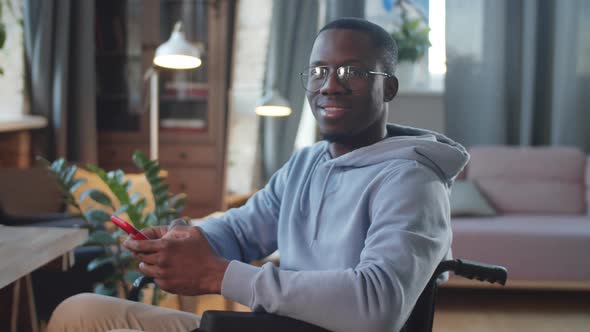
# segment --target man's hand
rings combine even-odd
[[[221,290],[221,283],[229,262],[222,258],[215,255],[208,242],[199,229],[191,226],[178,225],[171,227],[153,227],[141,231],[151,240],[135,240],[130,237],[122,244],[127,248],[141,261],[139,268],[144,275],[153,277],[156,284],[165,291],[172,293],[184,295],[219,294]]]

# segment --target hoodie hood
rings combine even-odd
[[[327,170],[319,188],[319,200],[318,207],[312,210],[312,223],[314,227],[312,242],[317,239],[319,217],[325,200],[325,196],[332,174],[339,168],[360,168],[394,160],[412,160],[416,161],[432,170],[449,189],[452,185],[453,181],[469,160],[469,154],[463,146],[443,135],[432,131],[410,127],[391,124],[387,124],[387,138],[374,144],[354,150],[339,157],[330,159],[328,149],[329,143],[324,141],[320,156],[313,163],[310,174],[316,171],[321,166]],[[299,197],[299,211],[304,216],[311,206],[309,205],[312,176],[308,176],[304,185],[304,194]]]
[[[430,168],[449,186],[469,160],[469,155],[465,148],[460,144],[441,134],[428,130],[392,124],[387,124],[387,138],[369,146],[363,147],[328,161],[326,163],[333,163],[333,167],[363,167],[394,159],[401,159],[414,160]],[[326,151],[329,145],[325,141],[326,145]]]

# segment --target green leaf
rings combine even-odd
[[[86,167],[89,170],[94,173],[95,173],[102,179],[106,178],[106,172],[101,168],[91,164],[87,164]]]
[[[124,277],[124,280],[130,283],[132,283],[138,278],[142,276],[142,275],[139,271],[135,270],[131,270],[127,272]]]
[[[89,189],[87,190],[81,194],[79,200],[81,201],[87,197],[89,197],[96,202],[105,206],[112,207],[112,202],[110,198],[103,192],[99,190],[95,189]]]
[[[145,175],[149,182],[151,182],[156,179],[158,178],[159,168],[156,166],[152,167],[151,167],[145,171]]]
[[[84,215],[88,221],[92,224],[96,226],[99,226],[106,221],[110,220],[110,215],[105,212],[105,211],[98,209],[92,209],[84,213]]]
[[[119,170],[114,171],[112,172],[108,172],[111,174],[112,178],[116,180],[117,183],[123,185],[124,187],[124,175],[125,175],[123,171],[119,169]]]
[[[150,212],[144,216],[142,220],[144,225],[151,226],[157,225],[158,223],[158,219],[154,212]]]
[[[61,174],[65,166],[65,160],[62,158],[60,158],[56,160],[51,164],[50,170],[57,175]]]
[[[109,245],[118,243],[114,240],[109,232],[102,230],[97,230],[93,232],[92,232],[88,238],[87,243],[87,244],[100,245]]]
[[[132,159],[135,165],[139,167],[139,168],[143,170],[148,162],[149,162],[149,160],[145,154],[141,151],[139,150],[135,150],[132,156]]]
[[[73,177],[75,174],[77,170],[77,167],[74,165],[71,166],[66,168],[63,173],[63,183],[67,186],[69,187],[71,184]]]
[[[169,190],[170,186],[166,184],[161,184],[156,187],[154,187],[153,186],[152,191],[155,197],[163,193],[165,193]]]
[[[167,204],[169,206],[178,210],[182,209],[186,203],[187,199],[187,195],[183,193],[181,193],[173,196],[168,199]]]
[[[4,46],[7,36],[5,24],[0,22],[0,48],[1,50]]]
[[[87,179],[83,178],[76,178],[71,184],[69,188],[69,192],[72,193],[77,190],[80,186],[86,183],[87,183]]]
[[[131,204],[135,204],[142,198],[142,194],[140,192],[136,192],[130,196],[130,202]]]
[[[102,295],[109,296],[117,297],[118,295],[118,288],[115,286],[108,286],[102,283],[98,283],[95,287],[94,289],[94,293]]]
[[[161,211],[159,214],[160,219],[166,219],[170,217],[177,217],[178,215],[178,214],[177,210],[173,209],[166,209],[168,210]]]
[[[145,207],[147,203],[147,202],[145,198],[141,198],[141,199],[136,205],[136,212],[137,210],[140,214],[142,212]]]
[[[157,208],[160,207],[164,206],[168,199],[168,195],[164,194],[160,194],[155,197],[154,198],[156,205]]]
[[[98,268],[107,264],[113,264],[113,266],[115,262],[115,258],[113,256],[110,256],[106,257],[102,257],[96,258],[89,262],[87,266],[87,271],[92,271]]]
[[[118,209],[113,212],[113,215],[119,215],[128,211],[129,206],[126,204],[122,205],[118,208]]]

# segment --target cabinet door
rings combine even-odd
[[[167,40],[176,22],[181,20],[188,41],[198,44],[202,51],[202,65],[196,69],[186,70],[168,70],[159,68],[159,156],[162,169],[167,171],[169,184],[173,193],[185,192],[188,196],[188,203],[184,214],[195,217],[222,209],[225,180],[225,119],[227,110],[229,50],[232,39],[229,29],[235,2],[226,0],[207,1],[193,0],[101,0],[97,2],[97,16],[99,6],[108,7],[110,11],[102,20],[122,22],[118,30],[123,36],[117,55],[103,52],[97,59],[105,70],[104,75],[100,75],[101,97],[96,100],[103,106],[97,111],[103,115],[99,129],[99,165],[109,170],[119,168],[132,171],[131,154],[138,147],[145,152],[149,150],[149,86],[140,78],[151,67],[156,48]],[[138,103],[136,96],[138,90],[140,95]],[[113,72],[106,72],[106,68],[111,68]]]

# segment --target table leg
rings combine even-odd
[[[0,331],[21,332],[38,332],[39,328],[34,301],[31,276],[27,275],[0,290]]]

